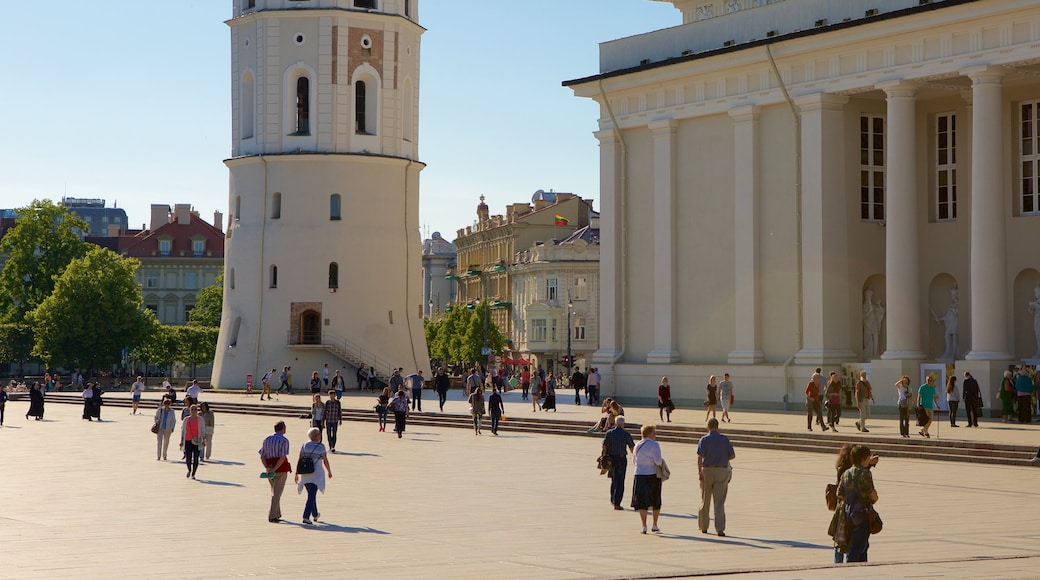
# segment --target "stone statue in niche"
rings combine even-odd
[[[939,362],[952,362],[957,358],[958,340],[958,321],[959,317],[958,304],[958,288],[955,283],[950,291],[951,295],[951,303],[944,316],[940,317],[933,311],[931,312],[936,321],[944,325],[945,350],[943,354],[939,359]]]
[[[1037,343],[1037,349],[1036,354],[1033,355],[1032,359],[1040,359],[1040,282],[1038,282],[1034,288],[1034,300],[1028,303],[1028,311],[1033,314],[1033,327],[1035,339]]]
[[[863,332],[864,358],[869,361],[878,357],[880,348],[879,341],[881,325],[885,315],[885,310],[880,300],[874,300],[872,290],[868,288],[864,291],[863,314]]]

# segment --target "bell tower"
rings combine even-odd
[[[418,100],[420,39],[424,30],[417,22],[418,0],[233,0],[233,16],[227,23],[231,31],[232,83],[232,134],[229,193],[229,226],[226,233],[224,305],[213,376],[216,387],[244,388],[247,373],[256,381],[269,369],[291,365],[297,378],[328,364],[348,377],[358,365],[374,366],[377,375],[386,378],[391,367],[428,368],[428,357],[422,324],[421,244],[418,221],[419,174],[425,165],[418,161]]]

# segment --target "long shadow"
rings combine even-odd
[[[696,520],[700,517],[696,514],[676,514],[661,512],[660,516],[683,519],[691,519]]]
[[[668,539],[676,539],[688,541],[704,542],[725,545],[741,546],[760,549],[774,549],[769,547],[742,541],[734,541],[730,540],[728,535],[726,538],[721,538],[708,534],[697,536],[679,535],[663,533],[659,536]]]
[[[534,438],[534,436],[528,435],[503,435],[499,434],[498,438],[503,439],[515,439]]]
[[[19,427],[12,425],[2,425],[1,427],[0,425],[0,429],[21,429],[21,427]]]
[[[788,540],[769,540],[757,538],[746,538],[763,543],[773,545],[773,544],[787,547],[811,549],[827,550],[832,551],[834,546]]]
[[[377,454],[361,452],[348,452],[337,451],[331,453],[337,455],[341,455],[357,457],[379,457],[382,455]]]
[[[390,535],[390,532],[385,531],[369,527],[363,527],[343,526],[335,524],[329,524],[324,522],[314,525],[306,525],[301,523],[287,522],[301,528],[324,532],[349,533],[363,533],[381,535]]]
[[[246,464],[242,462],[231,461],[225,460],[213,460],[209,459],[204,461],[203,464],[222,465],[237,466],[241,466]]]
[[[440,442],[441,440],[434,439],[416,438],[410,438],[410,440],[418,442]]]
[[[195,479],[199,483],[217,486],[240,487],[245,487],[244,485],[230,482],[200,479]]]

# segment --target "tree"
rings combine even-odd
[[[73,260],[57,280],[53,293],[42,301],[27,317],[35,332],[34,354],[51,366],[75,367],[93,369],[119,362],[124,348],[137,349],[148,337],[153,315],[142,308],[143,301],[140,288],[133,276],[138,264],[137,260],[124,258],[105,248],[96,247],[89,250],[84,257]]]
[[[177,347],[175,337],[171,327],[160,323],[152,311],[145,310],[148,329],[146,338],[136,347],[131,350],[129,356],[133,360],[164,367],[168,367],[176,358]]]
[[[30,358],[33,345],[33,336],[32,329],[27,324],[9,323],[0,325],[0,362],[19,362],[19,367],[23,367],[26,360]]]
[[[87,231],[88,227],[84,221],[64,208],[48,200],[36,200],[28,206],[16,210],[17,218],[14,227],[0,240],[0,251],[9,257],[0,274],[0,316],[8,322],[20,322],[53,292],[57,278],[63,273],[70,262],[85,255],[88,247],[75,230]]]
[[[176,356],[179,361],[192,365],[192,377],[194,378],[196,365],[209,363],[214,360],[219,331],[219,327],[205,326],[179,326],[172,328],[177,349]]]
[[[490,303],[482,301],[472,309],[457,306],[439,320],[427,321],[425,328],[430,357],[447,362],[482,363],[487,359],[481,353],[485,343],[485,321],[487,325],[487,344],[495,354],[501,354],[505,345],[505,340],[497,326],[490,318]]]
[[[189,314],[188,325],[192,326],[219,327],[222,313],[223,293],[223,273],[217,276],[213,285],[202,289],[198,294],[196,302]]]

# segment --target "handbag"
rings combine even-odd
[[[302,453],[298,461],[296,468],[297,473],[305,475],[315,473],[315,466],[313,458],[309,455],[302,455]]]
[[[832,483],[827,483],[825,490],[825,498],[827,509],[830,511],[835,511],[837,504],[837,497],[836,493],[837,489],[837,485]]]
[[[880,516],[871,505],[867,509],[868,522],[870,534],[876,534],[883,530],[883,523]]]
[[[669,399],[667,402],[666,406],[669,413],[673,412],[675,409],[675,404]]]
[[[611,458],[609,455],[604,453],[599,456],[597,460],[597,467],[600,471],[601,475],[605,473],[609,475],[609,473],[613,468],[613,463]]]
[[[735,396],[732,394],[731,393],[729,400],[729,404],[730,406],[734,405],[735,401]]]
[[[662,482],[668,480],[670,476],[670,470],[667,465],[666,461],[662,457],[662,463],[655,466],[656,475]]]
[[[157,420],[152,426],[150,430],[152,434],[158,434],[159,430],[159,423]]]

